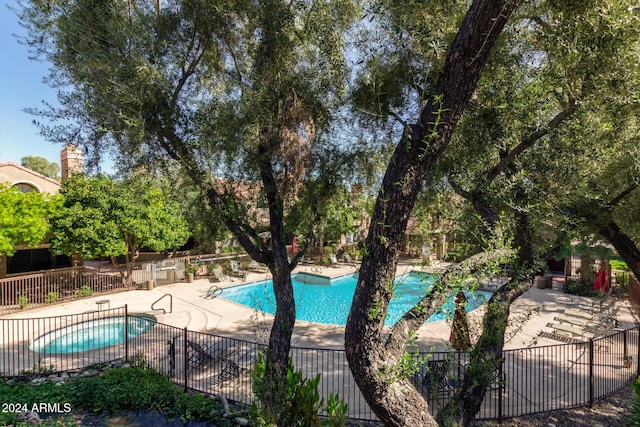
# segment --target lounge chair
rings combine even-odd
[[[615,323],[601,323],[589,326],[580,327],[572,324],[553,322],[546,325],[548,327],[554,330],[554,333],[560,332],[561,336],[563,332],[570,334],[576,338],[585,341],[602,337],[611,333],[614,331]]]
[[[216,279],[220,282],[232,281],[232,279],[224,273],[222,267],[216,267],[211,270],[215,279]]]
[[[251,260],[248,267],[249,270],[260,273],[264,273],[268,272],[268,268],[259,264],[256,260]]]
[[[582,312],[579,310],[565,310],[565,313],[557,316],[553,319],[578,326],[587,327],[603,323],[612,322],[616,327],[618,322],[615,317],[620,308],[614,308],[614,309],[601,313],[590,313]]]
[[[243,281],[247,280],[246,279],[246,272],[241,270],[239,262],[235,260],[232,260],[230,264],[231,270],[231,274],[236,277],[240,278]]]
[[[187,354],[188,352],[188,364],[191,369],[200,368],[209,361],[213,360],[214,356],[209,353],[209,347],[204,347],[198,343],[191,341],[187,341],[188,347]]]
[[[426,371],[422,380],[422,387],[426,392],[427,398],[430,398],[432,393],[439,395],[446,392],[450,387],[448,375],[451,363],[450,359],[446,359],[442,360],[431,360],[427,362]]]
[[[586,318],[581,318],[581,317],[564,314],[560,314],[560,315],[554,317],[554,320],[557,321],[574,325],[582,327],[586,326],[589,322],[590,321]]]
[[[216,349],[213,350],[206,346],[204,347],[198,343],[191,341],[187,341],[188,347],[188,365],[192,372],[195,370],[202,371],[214,370],[215,372],[211,380],[211,385],[218,385],[228,381],[237,379],[239,377],[240,369],[237,363],[227,357],[223,357],[225,350]]]

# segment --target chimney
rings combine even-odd
[[[82,165],[83,161],[82,154],[82,150],[74,144],[69,143],[65,147],[60,153],[61,159],[61,177],[63,181],[68,178],[73,174],[82,173],[83,169]]]

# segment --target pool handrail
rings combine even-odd
[[[151,310],[153,311],[158,310],[162,310],[164,315],[168,312],[163,308],[159,308],[157,310],[154,306],[163,299],[168,296],[170,301],[169,304],[169,313],[173,313],[172,312],[173,299],[172,294],[167,293],[162,296],[157,300],[153,303],[151,305]]]

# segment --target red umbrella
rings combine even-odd
[[[466,305],[467,299],[463,291],[459,291],[455,298],[455,310],[452,325],[450,340],[452,348],[458,351],[466,351],[471,348],[469,329],[466,314]]]
[[[600,268],[598,272],[594,283],[594,287],[596,290],[600,290],[605,292],[609,292],[610,288],[609,280],[608,267],[608,261],[604,259],[601,263]]]
[[[292,243],[292,253],[294,253],[294,254],[298,252],[298,246],[297,239],[294,235]]]

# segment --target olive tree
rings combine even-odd
[[[126,1],[56,0],[44,3],[35,1],[26,3],[19,16],[30,31],[27,42],[36,52],[53,62],[51,81],[59,87],[60,110],[38,111],[40,115],[71,120],[75,126],[44,129],[50,138],[71,140],[95,153],[113,149],[127,161],[159,165],[175,162],[203,193],[210,209],[216,211],[242,247],[254,260],[266,264],[272,273],[277,306],[266,359],[266,387],[263,403],[277,414],[283,407],[285,375],[289,359],[290,339],[295,320],[295,308],[290,273],[305,250],[289,261],[286,250],[286,208],[294,203],[324,155],[341,149],[324,136],[332,121],[332,111],[340,101],[347,68],[342,48],[343,34],[358,11],[350,0],[300,1],[257,0],[253,1],[216,0]],[[265,245],[259,234],[256,206],[266,208],[271,240]]]
[[[435,292],[402,317],[388,332],[383,328],[389,302],[393,294],[393,279],[408,220],[424,181],[451,140],[457,123],[472,95],[491,50],[517,3],[504,1],[474,1],[466,12],[456,15],[459,10],[454,7],[447,8],[454,18],[463,15],[456,32],[444,35],[443,40],[452,41],[442,58],[435,56],[432,62],[423,58],[410,58],[415,61],[389,61],[386,66],[403,70],[406,64],[418,63],[424,67],[417,70],[422,78],[412,86],[418,93],[417,102],[421,106],[410,124],[396,109],[412,105],[402,98],[403,84],[394,84],[402,79],[388,80],[387,90],[394,98],[386,98],[381,110],[403,121],[403,133],[390,159],[375,205],[368,235],[365,242],[365,251],[345,334],[345,343],[348,361],[357,383],[365,398],[378,417],[387,425],[438,425],[429,413],[427,403],[405,377],[395,375],[403,361],[406,342],[433,311],[437,302],[445,300],[441,292]],[[439,29],[434,23],[440,16],[448,16],[444,10],[431,16],[427,5],[412,4],[415,13],[423,13],[425,30]],[[375,73],[363,76],[365,90],[376,86]],[[407,46],[418,45],[421,40],[407,38]],[[452,20],[444,20],[442,25],[451,24]]]

